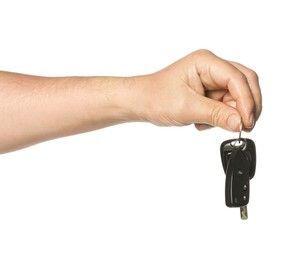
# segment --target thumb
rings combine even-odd
[[[210,125],[215,126],[231,131],[239,131],[241,119],[239,112],[233,107],[222,102],[211,99],[203,96],[199,96],[197,102],[193,102],[193,112],[194,124],[198,125],[197,129],[202,129],[201,125]]]

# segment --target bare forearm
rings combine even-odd
[[[123,96],[127,95],[124,91],[129,89],[133,78],[97,77],[68,77],[56,78],[40,77],[4,72],[0,72],[0,113],[1,117],[0,134],[0,153],[6,152],[21,148],[44,141],[74,134],[90,131],[131,120],[138,120],[134,114],[125,103]]]
[[[231,131],[238,131],[241,120],[245,129],[251,130],[261,113],[262,107],[261,93],[257,74],[248,68],[238,63],[225,61],[207,50],[199,50],[181,59],[160,71],[149,75],[124,78],[110,77],[70,77],[56,78],[38,77],[4,72],[0,72],[0,153],[7,152],[47,140],[93,130],[120,123],[135,121],[145,121],[162,126],[181,126],[193,124],[200,130],[208,129],[213,126],[218,126]]]

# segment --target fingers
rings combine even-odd
[[[190,105],[190,110],[189,117],[193,117],[192,119],[195,124],[195,127],[199,130],[204,130],[210,128],[210,126],[216,126],[232,131],[239,131],[239,127],[241,119],[240,115],[236,109],[224,103],[196,94],[196,97],[193,98],[193,102]]]
[[[262,111],[262,98],[258,75],[252,70],[236,62],[229,62],[241,71],[246,77],[252,93],[254,98],[255,104],[255,120],[259,120],[258,119]]]
[[[258,116],[259,113],[259,108],[256,109],[256,102],[260,102],[258,96],[256,101],[255,99],[247,78],[245,74],[235,66],[229,62],[220,58],[208,51],[198,51],[193,54],[197,56],[196,61],[196,68],[203,84],[207,90],[218,90],[223,89],[228,90],[231,96],[236,103],[236,107],[242,119],[243,123],[246,128],[252,128],[254,124],[255,110]],[[250,80],[253,84],[253,90],[256,94],[256,89],[255,80]],[[240,121],[238,121],[236,129],[238,130],[239,128]],[[226,107],[228,105],[222,104]],[[257,95],[259,96],[259,91]]]
[[[207,124],[195,124],[195,128],[200,131],[207,130],[212,128],[215,127]]]

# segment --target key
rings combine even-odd
[[[241,138],[241,131],[240,129],[239,139],[232,139],[224,141],[221,146],[220,150],[223,168],[226,175],[225,192],[225,198],[226,206],[231,207],[240,207],[241,219],[248,219],[247,207],[248,201],[249,203],[250,179],[254,178],[256,167],[256,150],[255,143],[250,139],[245,138]]]
[[[234,149],[236,149],[240,148],[245,151],[246,154],[251,164],[250,167],[250,179],[254,178],[256,167],[256,149],[255,144],[251,139],[245,138],[241,138],[241,142],[237,139],[232,139],[224,141],[221,145],[220,150],[222,163],[225,174],[226,172],[227,164],[231,154]]]
[[[250,164],[248,159],[244,151],[239,148],[235,148],[232,152],[227,165],[226,172],[225,195],[226,206],[231,207],[240,207],[241,216],[242,220],[247,218],[247,205],[249,201],[249,188],[250,184],[249,180],[250,180],[249,172]]]

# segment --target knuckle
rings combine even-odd
[[[249,80],[254,80],[258,81],[259,79],[259,77],[257,73],[253,70],[248,70],[246,73],[246,78],[251,79]]]
[[[206,49],[200,49],[198,50],[197,50],[192,53],[191,52],[192,57],[206,57],[215,55],[213,53],[213,52],[210,51]]]
[[[232,74],[231,79],[234,83],[244,82],[245,84],[248,83],[248,79],[247,79],[246,75],[241,72],[237,70],[238,71],[236,71]]]
[[[215,126],[219,126],[220,124],[221,116],[222,114],[221,107],[216,105],[212,108],[211,117],[210,119],[212,124]]]

